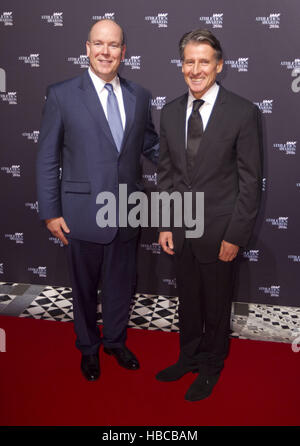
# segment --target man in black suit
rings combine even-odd
[[[159,242],[165,252],[174,256],[179,298],[180,354],[177,363],[156,374],[159,381],[173,381],[192,371],[199,374],[187,392],[185,398],[190,401],[202,400],[210,395],[224,365],[224,360],[228,354],[231,306],[234,281],[234,263],[240,247],[245,247],[250,237],[259,207],[261,184],[261,152],[258,109],[251,102],[225,89],[216,82],[217,74],[221,72],[223,65],[222,50],[219,42],[211,32],[206,30],[195,30],[184,35],[179,44],[183,76],[189,88],[188,93],[167,104],[161,114],[160,155],[158,169],[158,187],[160,192],[192,192],[194,206],[196,192],[204,192],[204,235],[199,238],[188,238],[184,227],[160,228]]]
[[[76,345],[82,354],[81,370],[87,380],[94,381],[100,376],[99,348],[102,343],[106,353],[114,356],[122,367],[132,370],[140,368],[138,360],[125,344],[130,305],[135,284],[136,269],[135,264],[138,228],[119,227],[119,184],[125,185],[129,194],[141,188],[141,177],[140,158],[142,154],[155,162],[158,154],[158,138],[151,120],[151,97],[148,91],[136,84],[118,76],[118,70],[126,50],[123,29],[112,20],[100,20],[91,27],[86,45],[91,67],[81,75],[74,78],[51,86],[48,90],[39,141],[39,149],[37,163],[37,181],[40,218],[44,220],[48,229],[68,246],[68,258],[72,288],[75,332],[77,336]],[[116,203],[114,224],[107,226],[99,224],[98,214],[103,203],[99,197],[102,192],[114,197]],[[97,292],[100,275],[102,303],[103,335],[101,339],[97,323]],[[58,177],[60,164],[62,168],[62,178]]]

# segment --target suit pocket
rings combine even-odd
[[[91,192],[91,186],[89,182],[66,181],[65,181],[63,183],[63,191],[66,193],[88,194],[92,193]]]

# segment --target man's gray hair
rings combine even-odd
[[[211,46],[215,51],[215,56],[218,61],[222,59],[223,57],[222,49],[219,41],[209,30],[203,29],[196,29],[196,30],[185,33],[182,37],[179,42],[179,48],[180,58],[183,62],[184,58],[184,50],[186,45],[191,42],[194,43],[205,43]]]

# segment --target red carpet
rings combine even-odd
[[[210,426],[241,425],[252,426],[269,425],[294,426],[300,424],[300,389],[299,385],[300,367],[300,353],[293,353],[290,344],[285,344],[233,339],[231,345],[231,351],[220,379],[211,397],[200,402],[192,403],[184,401],[184,394],[195,376],[191,374],[174,383],[160,383],[155,380],[155,373],[177,359],[178,334],[130,329],[128,335],[128,345],[139,357],[141,364],[140,371],[127,371],[118,366],[114,359],[101,352],[102,373],[99,381],[90,383],[85,381],[80,372],[80,354],[74,347],[75,337],[72,324],[1,316],[0,327],[6,330],[6,352],[0,352],[0,422],[2,426],[26,425],[67,426],[109,426]]]

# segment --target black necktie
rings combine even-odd
[[[200,99],[193,101],[193,109],[188,121],[187,140],[187,150],[186,150],[188,174],[190,179],[192,178],[192,174],[196,157],[203,133],[203,124],[201,116],[199,112],[199,109],[204,102],[204,101]]]

